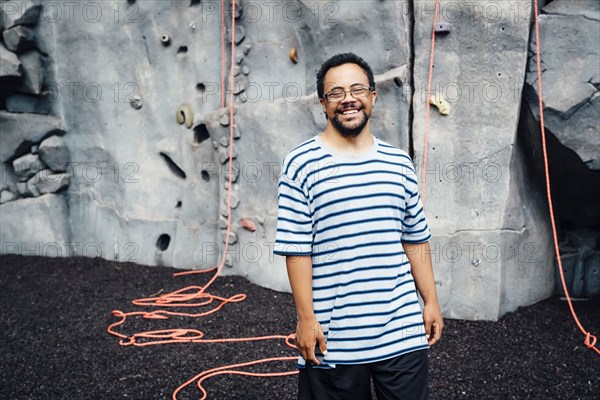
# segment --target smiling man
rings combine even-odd
[[[377,97],[372,69],[363,59],[351,53],[337,54],[324,63],[317,75],[317,91],[328,122],[325,130],[295,147],[284,158],[278,189],[279,207],[275,254],[286,256],[286,264],[297,312],[296,341],[300,355],[298,365],[300,369],[298,398],[302,400],[356,400],[371,399],[371,379],[378,399],[426,399],[428,391],[428,348],[441,338],[443,323],[435,286],[428,243],[431,236],[423,211],[412,160],[404,151],[371,134],[370,118]],[[418,305],[417,290],[423,299],[423,309]]]

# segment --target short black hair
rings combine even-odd
[[[367,76],[369,81],[369,85],[372,90],[376,89],[372,70],[368,63],[362,58],[353,53],[341,53],[333,56],[323,63],[317,74],[317,90],[319,98],[323,98],[324,92],[324,78],[329,69],[345,64],[351,63],[357,65],[363,69]]]

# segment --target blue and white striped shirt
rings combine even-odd
[[[322,142],[319,134],[300,144],[285,156],[279,180],[278,193],[279,204],[276,240],[273,252],[278,255],[311,255],[313,268],[312,279],[314,312],[326,335],[328,353],[324,359],[325,365],[366,363],[379,361],[428,347],[415,286],[407,256],[403,251],[402,242],[419,243],[428,241],[431,236],[425,219],[412,160],[404,151],[375,137],[370,151],[355,155],[339,154]],[[303,367],[305,361],[300,357],[298,364]]]

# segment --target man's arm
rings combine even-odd
[[[307,361],[317,364],[319,363],[315,356],[315,344],[318,342],[321,353],[326,354],[326,344],[323,331],[314,314],[312,291],[312,260],[311,256],[286,256],[286,265],[298,316],[298,322],[296,330],[296,343],[301,356]]]
[[[403,247],[411,266],[411,272],[414,278],[418,290],[424,302],[423,317],[424,322],[429,345],[433,345],[440,339],[444,325],[436,289],[431,260],[429,242],[415,244],[403,243]]]

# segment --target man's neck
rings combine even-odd
[[[356,137],[347,137],[338,132],[336,129],[331,126],[327,126],[325,130],[321,135],[321,140],[328,146],[343,153],[361,153],[369,150],[373,145],[374,138],[372,137],[368,124]]]

